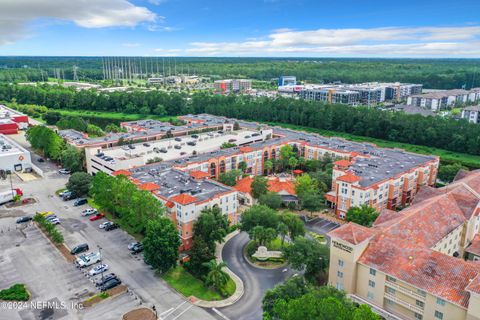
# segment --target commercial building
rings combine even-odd
[[[295,86],[297,82],[296,81],[296,77],[294,76],[283,76],[279,78],[278,85],[279,87],[286,86]]]
[[[214,82],[214,86],[216,94],[217,93],[223,94],[236,93],[247,92],[252,89],[252,80],[246,79],[228,79],[224,80],[218,80]]]
[[[13,109],[9,108],[4,105],[0,105],[0,134],[14,134],[18,133],[18,130],[21,129],[23,130],[28,128],[29,124],[29,120],[28,116],[24,114]]]
[[[465,119],[472,123],[479,124],[480,122],[480,105],[476,105],[478,106],[473,106],[467,107],[463,109],[461,114],[461,118]]]
[[[480,264],[475,259],[479,254],[480,202],[480,170],[467,173],[461,172],[453,183],[443,188],[437,189],[422,185],[411,206],[398,212],[386,209],[382,211],[370,229],[351,222],[329,233],[330,240],[330,253],[329,284],[346,291],[355,302],[368,304],[386,319],[423,319],[427,320],[456,319],[480,320]]]
[[[407,98],[407,105],[411,105],[415,106],[429,109],[433,111],[440,111],[452,106],[464,104],[468,102],[475,102],[480,100],[480,89],[473,89],[469,91],[461,89],[456,89],[454,90],[449,90],[432,92],[418,95],[413,95]]]
[[[20,172],[27,171],[32,169],[32,165],[30,152],[14,141],[6,136],[0,133],[0,170],[8,170],[12,172]]]

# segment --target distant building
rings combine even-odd
[[[426,117],[427,116],[436,116],[436,114],[430,110],[419,107],[408,105],[396,105],[391,108],[386,110],[401,112],[403,112],[407,114],[419,114]]]
[[[7,107],[3,105],[0,105],[0,134],[16,134],[19,129],[27,129],[29,125],[29,120],[28,116],[22,113]]]
[[[27,169],[32,169],[32,165],[30,152],[11,139],[4,135],[0,133],[0,170],[9,170],[12,172],[21,172]]]
[[[472,123],[479,124],[480,122],[480,105],[476,105],[478,106],[474,106],[466,107],[466,108],[462,110],[461,116],[462,118],[467,120]]]
[[[252,89],[252,80],[246,79],[228,79],[224,80],[218,80],[214,82],[214,84],[215,92],[220,94],[237,93],[244,92],[248,91]]]
[[[461,89],[456,89],[452,90],[447,90],[428,93],[417,95],[413,95],[407,98],[407,105],[411,105],[415,106],[429,109],[436,112],[458,104],[463,104],[467,102],[474,102],[480,100],[480,89],[473,89],[469,91]]]
[[[358,91],[349,90],[338,88],[326,86],[321,86],[316,88],[305,88],[301,90],[299,94],[301,98],[308,100],[321,101],[331,103],[335,103],[353,105],[359,105],[361,96]]]
[[[296,77],[294,76],[283,76],[279,78],[278,85],[279,87],[284,86],[295,86],[296,84]]]
[[[298,198],[295,189],[295,179],[288,179],[284,177],[274,177],[272,178],[268,178],[268,183],[267,187],[269,192],[277,193],[281,197],[284,204],[287,205],[290,203],[298,204]],[[239,193],[238,198],[241,205],[246,205],[250,206],[255,204],[255,200],[251,194],[251,185],[254,179],[250,176],[240,179],[234,187]]]

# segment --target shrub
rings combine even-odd
[[[1,290],[0,293],[0,300],[21,301],[25,301],[29,300],[30,297],[28,292],[26,289],[24,284],[14,284],[14,285],[7,289]]]

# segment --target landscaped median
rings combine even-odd
[[[40,213],[37,213],[33,219],[39,229],[54,246],[55,246],[68,262],[75,262],[75,257],[70,254],[70,250],[64,243],[64,238],[62,234],[56,228],[56,226],[46,220],[44,216]]]
[[[9,288],[1,290],[0,291],[0,300],[11,301],[28,301],[30,298],[30,294],[26,288],[24,284],[14,284]]]
[[[112,298],[122,294],[128,291],[128,289],[125,285],[121,285],[116,287],[115,287],[104,292],[101,292],[97,294],[91,296],[84,301],[82,303],[83,307],[90,307],[103,301],[109,298]]]

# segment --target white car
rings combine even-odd
[[[99,226],[100,229],[103,229],[107,226],[111,224],[113,224],[113,222],[109,221],[108,221],[101,223]]]
[[[97,209],[92,208],[88,208],[88,209],[83,210],[81,214],[83,216],[88,216],[93,215],[98,213]]]
[[[94,264],[101,261],[101,256],[99,252],[93,252],[85,254],[77,258],[75,264],[80,268],[86,267]]]
[[[71,171],[67,169],[60,169],[58,172],[61,174],[68,174],[66,175],[71,174]]]
[[[60,220],[58,218],[55,218],[47,220],[49,223],[50,221],[50,223],[55,225],[60,224]]]
[[[63,197],[63,195],[68,193],[71,192],[67,189],[63,191],[58,194],[60,197]]]
[[[90,269],[89,274],[90,276],[94,276],[103,272],[107,271],[109,268],[110,267],[106,264],[100,264]]]

